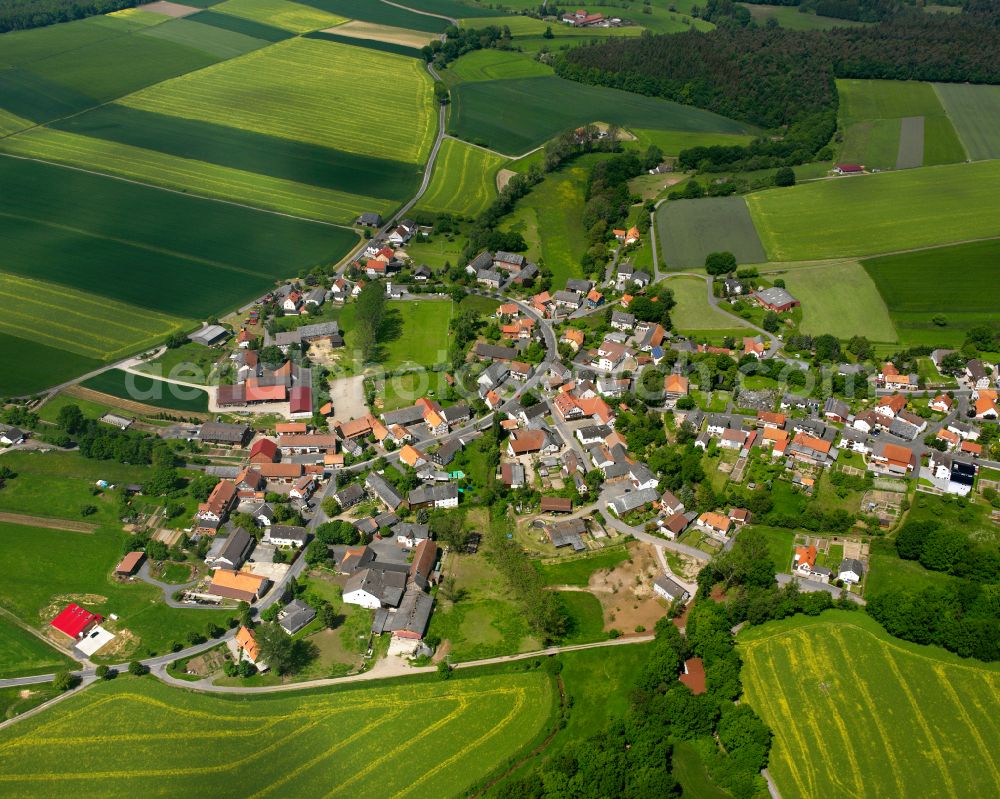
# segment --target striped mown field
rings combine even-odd
[[[122,103],[132,108],[210,122],[350,152],[416,163],[426,160],[434,135],[436,122],[430,78],[418,60],[317,39],[293,38],[239,58],[171,80],[125,98]],[[371,94],[357,88],[378,86],[381,105],[394,109],[390,124],[379,124],[371,115]]]
[[[548,676],[537,671],[452,679],[448,682],[412,679],[403,685],[273,694],[262,697],[223,698],[171,688],[156,681],[121,679],[94,686],[50,710],[0,733],[0,790],[5,796],[62,797],[71,792],[97,797],[210,795],[219,799],[306,796],[322,799],[349,796],[359,799],[464,796],[467,788],[513,756],[546,728],[554,693]]]
[[[748,630],[739,637],[746,701],[767,721],[775,735],[768,768],[784,799],[829,799],[844,797],[973,797],[1000,795],[1000,751],[996,744],[1000,731],[1000,666],[962,659],[940,649],[910,644],[893,638],[863,612],[829,611],[818,617],[795,617]]]
[[[228,0],[222,3],[211,7],[213,12],[219,12],[233,16],[246,19],[280,28],[295,33],[301,33],[330,27],[345,22],[344,18],[318,8],[286,0]]]
[[[428,190],[421,199],[417,207],[429,211],[458,213],[473,217],[484,210],[497,195],[495,178],[497,170],[505,163],[505,159],[493,153],[451,138],[445,138],[442,143]]]

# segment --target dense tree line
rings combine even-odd
[[[107,13],[137,5],[135,0],[0,0],[0,33],[15,30],[30,29]]]
[[[777,28],[724,26],[707,33],[692,31],[679,34],[613,39],[568,51],[555,65],[559,75],[585,83],[605,85],[694,105],[770,129],[782,129],[782,136],[762,136],[747,147],[693,148],[680,154],[680,166],[709,170],[766,168],[803,163],[820,155],[835,131],[837,100],[834,78],[868,78],[1000,84],[1000,0],[969,2],[961,15],[931,14],[920,11],[901,12],[876,25],[820,31],[794,31]]]
[[[420,50],[425,60],[438,66],[443,66],[470,52],[477,50],[491,48],[510,48],[511,32],[508,26],[499,26],[493,25],[478,29],[450,27],[446,29],[444,42],[435,39]]]
[[[1000,582],[1000,553],[993,547],[983,545],[971,540],[963,530],[942,525],[940,521],[939,520],[911,521],[903,525],[895,539],[896,552],[902,559],[919,561],[926,569],[947,573],[982,584],[995,584]]]

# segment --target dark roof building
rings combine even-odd
[[[242,446],[250,439],[252,432],[251,428],[244,424],[231,424],[215,422],[206,422],[200,427],[198,436],[201,441],[234,446]]]

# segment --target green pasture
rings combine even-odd
[[[417,399],[427,396],[439,398],[444,396],[448,389],[448,384],[444,377],[445,371],[420,370],[386,378],[376,401],[382,401],[378,409],[382,412],[388,412],[413,405]]]
[[[972,160],[980,160],[1000,157],[1000,87],[996,86],[964,84],[934,84],[934,89]]]
[[[46,281],[182,318],[205,318],[258,295],[280,277],[296,273],[299,268],[338,261],[357,238],[350,230],[285,217],[30,161],[0,157],[0,236],[5,243],[0,270],[21,277]]]
[[[307,796],[328,799],[349,793],[358,797],[463,796],[470,785],[513,757],[544,731],[551,715],[553,685],[543,672],[533,671],[457,677],[447,683],[432,678],[341,690],[273,694],[253,699],[236,699],[189,692],[148,680],[121,679],[93,687],[47,713],[0,733],[0,746],[17,756],[5,758],[0,774],[7,792],[44,797],[64,796],[67,781],[96,798],[161,792],[176,795],[209,791],[220,799],[248,794],[239,776],[253,762],[252,796]],[[416,770],[396,768],[401,758],[420,759],[428,750],[434,753],[433,762]],[[81,770],[65,756],[68,738],[73,741],[74,761],[85,760],[91,767]],[[126,748],[108,746],[109,737],[130,741]],[[205,745],[222,737],[225,747]]]
[[[465,17],[471,18],[482,17],[488,17],[496,13],[494,9],[489,7],[485,8],[475,0],[432,0],[407,0],[407,2],[399,4],[415,10],[457,19]]]
[[[752,17],[759,25],[764,26],[769,19],[775,19],[782,28],[790,30],[826,30],[836,27],[853,27],[862,26],[867,23],[824,16],[812,13],[801,13],[798,6],[769,5],[745,3],[738,3],[750,11]]]
[[[435,163],[432,179],[427,190],[418,203],[417,208],[433,212],[447,212],[476,217],[497,197],[496,175],[501,166],[505,163],[505,159],[493,153],[455,139],[447,138],[443,141]]]
[[[0,639],[4,645],[0,649],[0,679],[37,674],[47,674],[66,668],[73,668],[76,664],[73,660],[4,616],[0,614]]]
[[[212,7],[213,11],[292,32],[296,34],[335,26],[345,21],[344,16],[334,14],[308,4],[304,4],[282,0],[228,0]]]
[[[435,133],[436,115],[431,96],[431,81],[422,64],[415,59],[328,41],[300,37],[279,43],[237,59],[169,81],[121,100],[130,108],[207,122],[348,152],[417,163],[426,159]],[[380,85],[379,102],[394,110],[389,124],[379,124],[371,113],[369,94],[357,90],[358,86]]]
[[[911,345],[919,344],[960,346],[964,339],[966,329],[980,324],[1000,322],[1000,313],[995,300],[995,287],[1000,279],[1000,241],[984,241],[869,259],[862,262],[882,296],[902,340]],[[944,325],[935,324],[934,317],[943,317]]]
[[[204,25],[230,31],[268,42],[275,42],[290,38],[293,34],[286,30],[247,18],[209,10],[205,10],[184,19]]]
[[[945,588],[956,579],[945,573],[927,570],[918,561],[899,559],[892,544],[888,544],[882,549],[873,548],[869,558],[869,572],[866,578],[865,593],[869,598],[895,590],[918,592],[928,588]]]
[[[816,618],[799,616],[746,630],[738,638],[743,661],[744,698],[769,725],[775,736],[767,768],[785,799],[838,797],[849,791],[853,797],[873,797],[918,795],[942,797],[992,795],[1000,791],[1000,774],[995,746],[1000,672],[996,666],[960,658],[937,648],[905,643],[891,637],[863,612],[829,611]]]
[[[443,269],[446,263],[452,266],[460,262],[465,241],[460,237],[449,238],[443,235],[436,235],[428,242],[414,242],[408,245],[408,252],[416,265],[426,264],[436,271]]]
[[[568,645],[593,642],[607,639],[607,634],[604,630],[604,622],[603,609],[599,600],[594,594],[584,591],[560,591],[556,593],[567,616],[567,624],[563,642]]]
[[[450,65],[443,75],[465,82],[504,79],[514,79],[553,75],[552,68],[520,53],[493,49],[481,49],[464,55]]]
[[[193,161],[188,158],[99,138],[40,127],[2,140],[0,146],[5,152],[85,168],[199,196],[234,201],[264,209],[320,221],[351,224],[363,210],[372,210],[387,215],[397,204],[394,200],[371,197],[242,170],[212,163]],[[79,123],[90,124],[95,120],[85,120],[86,115],[66,121],[75,128]],[[245,160],[254,151],[228,149],[241,155],[234,160]],[[98,117],[106,117],[109,110],[114,114],[114,106],[107,106],[96,111]],[[273,162],[281,172],[288,162]]]
[[[843,340],[856,335],[861,335],[877,342],[895,342],[898,337],[884,299],[864,267],[855,260],[808,269],[793,270],[782,276],[789,292],[802,303],[801,332],[812,335],[831,334]]]
[[[113,396],[167,409],[182,411],[208,412],[208,396],[204,391],[187,386],[178,385],[148,377],[113,369],[102,373],[85,381],[82,385],[86,388]]]
[[[676,304],[670,311],[671,320],[675,329],[682,331],[730,330],[741,325],[739,319],[710,305],[708,301],[708,288],[704,280],[688,277],[679,277],[668,280],[665,285],[673,292]],[[743,333],[753,332],[746,328]]]
[[[251,51],[267,46],[270,42],[242,32],[211,25],[206,25],[188,18],[178,18],[148,29],[140,35],[194,48],[219,59],[227,59],[237,57]]]
[[[661,257],[669,269],[699,269],[704,267],[705,258],[710,252],[729,251],[735,255],[738,263],[757,263],[767,259],[743,196],[721,198],[705,198],[697,200],[671,201],[661,205],[656,214],[656,227],[661,249]]]
[[[770,261],[801,260],[870,255],[1000,235],[1000,196],[993,188],[1000,177],[1000,162],[987,161],[812,182],[788,188],[767,190],[746,196],[752,217]],[[887,209],[885,213],[872,212],[878,208]]]
[[[839,117],[845,139],[838,158],[842,162],[863,164],[869,169],[888,169],[961,162],[965,160],[965,151],[932,85],[925,82],[845,79],[836,81],[840,98]]]
[[[547,584],[553,586],[567,585],[584,587],[588,585],[591,577],[596,571],[611,570],[629,558],[628,550],[622,546],[597,551],[584,557],[576,557],[550,562],[536,562],[535,565]]]
[[[746,134],[714,133],[710,132],[690,132],[671,130],[657,130],[632,127],[628,130],[635,135],[639,146],[644,149],[651,144],[658,145],[665,155],[675,156],[685,149],[701,146],[741,146],[749,144],[754,137]]]
[[[134,638],[114,663],[135,655],[166,652],[172,642],[185,642],[190,631],[202,632],[210,622],[224,624],[230,614],[222,610],[191,611],[171,608],[162,603],[162,591],[145,583],[122,584],[112,579],[111,572],[122,556],[127,534],[104,528],[93,535],[0,523],[0,538],[5,550],[5,580],[0,592],[0,605],[29,624],[42,628],[69,602],[75,601],[105,616],[114,612],[119,620],[106,622],[113,631],[129,631]]]
[[[50,387],[101,366],[100,361],[17,336],[10,335],[0,330],[0,396],[18,396],[27,395]]]
[[[385,320],[379,334],[379,349],[374,359],[382,368],[390,370],[409,365],[433,366],[447,361],[449,326],[454,307],[450,300],[409,300],[388,302]],[[341,327],[345,332],[345,342],[348,353],[354,349],[356,304],[349,304],[340,310],[337,317]]]
[[[0,67],[24,66],[36,61],[47,59],[62,52],[82,50],[86,52],[86,48],[105,45],[112,40],[123,37],[147,27],[147,22],[152,18],[158,23],[166,22],[167,18],[157,15],[137,14],[133,8],[129,16],[117,14],[90,17],[83,20],[20,31],[13,31],[3,34],[4,47],[0,49]]]
[[[560,132],[592,122],[614,123],[626,127],[693,132],[729,133],[743,134],[748,132],[745,125],[701,109],[609,88],[585,85],[553,76],[462,83],[451,90],[452,106],[449,127],[460,138],[486,145],[506,153],[522,153],[540,145]]]
[[[775,573],[785,573],[789,571],[793,553],[794,531],[787,528],[782,528],[754,525],[754,529],[766,540]],[[774,485],[782,485],[780,482]]]
[[[0,720],[6,720],[22,714],[56,697],[60,693],[51,688],[51,683],[35,684],[27,688],[16,687],[0,688]]]
[[[420,31],[443,33],[450,23],[443,18],[416,13],[404,7],[406,3],[392,4],[380,2],[358,2],[358,0],[304,0],[303,4],[346,18]]]
[[[53,424],[57,423],[59,411],[67,405],[74,405],[78,406],[86,419],[97,419],[107,413],[116,411],[110,406],[71,396],[60,392],[47,401],[37,411],[41,420],[49,422]]]

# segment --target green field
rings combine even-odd
[[[912,81],[864,80],[837,80],[837,87],[840,98],[839,117],[845,139],[838,159],[842,162],[863,164],[869,169],[893,169],[961,162],[965,160],[965,151],[931,84]]]
[[[122,103],[132,108],[207,122],[349,152],[418,163],[425,160],[433,139],[436,122],[431,94],[431,80],[420,63],[414,59],[317,39],[295,38],[225,63],[172,80],[125,98]],[[393,109],[392,124],[379,124],[372,118],[369,96],[356,87],[381,84],[380,102]]]
[[[257,21],[242,17],[210,10],[206,10],[185,18],[190,21],[205,25],[239,33],[268,42],[281,41],[292,36],[291,32]]]
[[[172,689],[153,680],[119,680],[94,687],[47,713],[0,733],[0,747],[8,753],[0,772],[7,796],[63,797],[68,787],[95,797],[202,794],[207,790],[215,797],[307,796],[328,799],[349,794],[356,797],[463,796],[467,787],[516,754],[544,730],[551,714],[553,688],[547,676],[538,671],[455,678],[447,683],[429,679],[345,690],[281,694],[251,699],[229,699]],[[431,751],[434,758],[415,771],[396,767],[402,757],[418,760]],[[66,760],[66,746],[73,746],[74,762],[88,762],[85,770]],[[252,787],[239,778],[253,763]],[[128,747],[108,746],[113,741],[127,741]],[[225,739],[225,747],[206,743]]]
[[[212,7],[213,11],[261,23],[295,33],[299,33],[331,27],[344,22],[346,18],[311,6],[286,0],[228,0]]]
[[[971,159],[980,160],[1000,157],[1000,87],[994,86],[963,84],[934,84],[935,91],[955,128]]]
[[[669,311],[674,328],[680,331],[691,331],[730,330],[741,326],[739,318],[719,310],[709,304],[706,283],[701,279],[685,277],[668,280],[666,285],[673,293],[677,304]],[[746,334],[752,332],[746,328]]]
[[[629,558],[628,550],[619,546],[610,549],[599,551],[589,556],[544,563],[537,561],[536,566],[548,585],[568,585],[584,587],[588,585],[591,576],[594,572],[602,570],[610,570]]]
[[[464,82],[549,76],[553,74],[552,68],[524,55],[510,51],[491,49],[484,49],[468,53],[451,64],[444,75]]]
[[[493,153],[455,139],[445,138],[442,143],[434,168],[431,183],[416,207],[430,212],[449,212],[474,217],[484,210],[497,196],[496,183],[496,173],[505,162],[503,158]]]
[[[0,396],[22,396],[50,387],[102,366],[99,361],[34,341],[0,332]]]
[[[617,123],[621,126],[690,132],[733,133],[745,134],[749,131],[743,124],[697,108],[609,88],[585,85],[553,76],[463,83],[452,89],[452,106],[449,127],[458,137],[490,146],[504,153],[522,153],[540,145],[560,132],[591,122]]]
[[[769,19],[775,19],[781,27],[790,30],[825,30],[835,27],[854,27],[866,24],[855,21],[822,16],[812,13],[801,13],[798,6],[767,5],[744,3],[739,3],[750,11],[752,17],[759,25],[764,26]]]
[[[208,412],[208,396],[204,391],[186,386],[178,385],[116,369],[111,369],[87,380],[82,385],[86,388],[123,399],[127,399],[162,408],[180,411]]]
[[[445,31],[449,24],[445,19],[424,14],[419,14],[402,7],[406,3],[392,4],[380,2],[360,2],[356,0],[305,0],[304,4],[346,18],[421,31],[440,33]]]
[[[0,614],[0,641],[4,642],[0,650],[0,679],[21,676],[52,673],[62,669],[75,667],[75,661],[58,651],[53,647]]]
[[[390,370],[406,365],[432,366],[447,361],[449,326],[454,307],[452,301],[424,300],[390,301],[380,337],[380,350],[375,359],[383,368]],[[356,326],[353,322],[356,309],[356,304],[349,304],[340,310],[337,318],[342,329],[346,330],[345,342],[348,352],[353,349]]]
[[[651,144],[658,145],[665,155],[677,156],[684,149],[700,146],[743,146],[748,144],[754,139],[751,135],[702,132],[689,132],[666,130],[656,130],[633,127],[628,129],[636,136],[638,144],[643,148],[647,147]]]
[[[172,642],[185,642],[190,631],[203,631],[208,623],[225,623],[229,615],[226,611],[196,611],[173,609],[162,603],[161,590],[141,583],[124,585],[112,580],[111,571],[120,559],[127,534],[104,528],[93,535],[0,523],[0,537],[5,553],[5,581],[0,593],[0,605],[32,626],[43,628],[67,602],[76,601],[103,615],[116,614],[119,620],[107,622],[112,631],[129,631],[131,637],[113,663],[137,655],[166,652]]]
[[[865,269],[856,260],[814,268],[792,270],[782,276],[788,289],[802,304],[802,321],[800,327],[802,332],[811,335],[831,334],[844,340],[856,335],[862,335],[875,342],[895,342],[898,338],[885,302]]]
[[[659,239],[662,259],[669,269],[699,269],[704,267],[705,258],[710,252],[729,251],[735,255],[738,263],[757,263],[767,259],[743,196],[730,197],[668,202],[661,205],[656,214],[656,227]]]
[[[784,189],[765,190],[745,198],[770,261],[803,260],[869,255],[957,242],[970,239],[1000,236],[1000,196],[993,188],[1000,177],[1000,162],[978,162],[815,182]],[[891,213],[872,213],[878,208],[891,209]]]
[[[268,45],[269,41],[238,31],[210,25],[186,18],[178,18],[145,30],[141,35],[192,47],[220,59],[233,58]],[[236,22],[241,21],[233,18]]]
[[[607,639],[607,634],[604,630],[603,610],[600,602],[594,594],[584,591],[561,591],[557,593],[567,617],[566,629],[562,642],[568,645],[593,642]]]
[[[797,617],[746,630],[738,639],[745,666],[742,673],[746,701],[764,718],[776,736],[767,767],[784,799],[839,797],[921,796],[926,797],[986,796],[1000,793],[1000,758],[995,743],[1000,728],[997,698],[1000,687],[1000,668],[960,658],[937,648],[908,644],[888,636],[880,626],[860,612],[829,611],[817,618]]]
[[[911,345],[924,344],[935,346],[942,344],[961,345],[967,328],[980,324],[1000,322],[1000,312],[995,301],[995,287],[1000,279],[1000,241],[985,241],[870,259],[862,262],[881,294],[903,342]],[[945,317],[945,326],[934,325],[933,318],[939,315]]]

